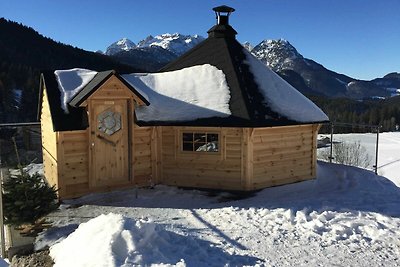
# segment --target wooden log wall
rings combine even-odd
[[[59,184],[60,196],[64,198],[70,198],[79,196],[89,192],[89,151],[88,130],[81,130],[79,131],[73,131],[59,132],[59,160],[58,158]]]
[[[152,151],[156,145],[151,145],[153,132],[153,127],[139,127],[131,123],[130,148],[132,152],[130,156],[130,163],[132,176],[128,183],[105,186],[93,186],[90,180],[91,174],[90,168],[96,168],[90,164],[89,135],[90,127],[86,130],[76,131],[54,132],[46,91],[44,90],[41,119],[42,133],[42,144],[45,174],[46,178],[51,185],[55,185],[59,189],[58,194],[61,199],[77,197],[91,192],[104,191],[131,186],[134,184],[145,185],[153,183],[154,177],[152,163],[156,163]],[[131,106],[130,112],[133,112],[133,103],[143,105],[144,103],[135,95],[115,76],[111,76],[106,82],[97,89],[81,106],[85,106],[93,99],[100,99],[106,101],[116,99],[128,99]],[[133,120],[133,117],[129,114],[128,119]]]
[[[154,127],[140,127],[135,125],[133,130],[132,139],[133,137],[132,148],[132,162],[133,178],[134,176],[133,182],[135,185],[142,186],[146,186],[151,185],[156,183],[155,178],[152,174],[153,169],[152,162],[152,146],[156,145],[152,143],[156,140],[152,140],[153,131]]]
[[[253,147],[253,175],[249,185],[252,189],[256,189],[307,180],[315,177],[316,136],[318,132],[318,125],[302,125],[298,126],[293,126],[266,128],[255,128],[251,138]]]
[[[131,126],[130,145],[131,153],[130,158],[131,180],[123,186],[119,185],[100,188],[91,188],[90,178],[89,149],[89,130],[65,132],[54,132],[46,91],[44,89],[41,118],[43,157],[45,175],[48,182],[59,189],[60,198],[73,198],[92,192],[109,190],[127,186],[161,184],[189,187],[222,189],[229,190],[251,190],[305,180],[315,177],[316,147],[316,141],[319,125],[308,125],[266,128],[228,128],[206,127],[139,127],[132,122]],[[190,152],[182,150],[182,132],[215,133],[219,134],[219,152]],[[135,102],[140,104],[138,99],[129,92],[117,79],[113,77],[93,95],[106,100],[115,94],[120,98],[130,99],[131,103]]]
[[[53,126],[46,90],[43,90],[41,117],[41,124],[42,144],[44,171],[44,175],[48,183],[55,186],[58,190],[58,194],[60,198],[69,198],[79,196],[89,191],[88,184],[88,145],[87,131],[55,132]]]
[[[59,160],[55,162],[57,168],[52,168],[53,175],[50,177],[58,177],[58,181],[57,185],[59,189],[59,194],[61,199],[78,197],[91,192],[105,191],[119,188],[123,188],[130,185],[126,185],[111,187],[102,187],[94,188],[90,187],[89,162],[89,149],[88,130],[79,131],[59,132],[58,135],[59,150],[58,155]],[[133,131],[131,144],[133,149],[131,159],[131,164],[133,172],[133,184],[140,186],[147,186],[155,183],[152,173],[151,135],[153,127],[141,127],[135,126]]]
[[[42,145],[43,160],[44,170],[44,174],[47,181],[51,186],[55,185],[58,189],[58,178],[57,155],[57,133],[53,131],[53,126],[47,94],[45,88],[43,91],[42,104],[42,108],[40,116],[41,123]]]
[[[160,182],[163,184],[187,187],[210,188],[214,188],[232,190],[242,190],[243,183],[241,170],[242,168],[241,154],[242,138],[242,130],[234,128],[178,127],[162,127],[161,150],[162,155],[161,160],[161,175]],[[182,151],[181,146],[182,131],[189,132],[201,132],[219,133],[219,152],[192,152]]]

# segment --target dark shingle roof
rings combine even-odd
[[[159,71],[171,71],[203,64],[210,64],[215,66],[224,72],[230,91],[231,98],[229,104],[232,115],[227,118],[217,118],[203,119],[184,123],[180,122],[173,123],[153,122],[137,122],[143,125],[177,125],[222,126],[251,127],[293,125],[300,123],[289,119],[271,110],[265,103],[264,98],[259,89],[249,68],[248,64],[245,64],[246,56],[243,52],[243,48],[241,44],[233,38],[223,38],[211,36],[196,47],[173,62],[164,67]]]
[[[301,122],[291,120],[283,115],[273,111],[267,104],[261,91],[250,69],[249,64],[246,63],[247,58],[242,45],[235,39],[236,31],[228,24],[223,25],[217,24],[208,31],[209,37],[197,46],[183,55],[173,62],[162,68],[159,72],[164,72],[177,70],[197,65],[208,64],[212,65],[223,71],[225,75],[227,83],[230,89],[230,99],[229,106],[232,115],[226,118],[219,118],[201,119],[185,123],[179,122],[174,123],[156,122],[144,122],[138,121],[138,124],[147,125],[176,125],[213,126],[256,127],[292,125],[314,123],[319,123],[315,121]]]
[[[53,71],[43,71],[41,77],[41,84],[39,102],[39,118],[40,120],[41,107],[43,92],[45,89],[48,97],[50,110],[53,126],[53,130],[56,131],[85,130],[88,126],[88,121],[86,112],[85,108],[77,107],[69,107],[69,112],[67,115],[64,111],[61,106],[61,93],[58,88],[58,84],[55,76]]]

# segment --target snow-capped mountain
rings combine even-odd
[[[172,34],[166,33],[167,34],[158,35],[154,37],[151,35],[146,38],[138,43],[137,47],[141,48],[146,47],[158,46],[171,52],[172,52],[178,56],[182,55],[184,53],[198,44],[205,39],[204,37],[197,35],[184,35],[177,33]]]
[[[397,88],[398,83],[395,79],[382,78],[371,81],[361,81],[342,74],[331,71],[314,61],[303,57],[289,41],[282,39],[276,40],[264,40],[255,46],[248,42],[243,43],[243,46],[264,63],[276,72],[283,78],[304,94],[319,95],[323,95],[331,97],[349,97],[355,99],[362,99],[368,97],[387,97],[398,93]],[[105,54],[110,55],[119,61],[129,65],[139,67],[144,70],[151,72],[156,71],[162,67],[186,52],[204,40],[204,37],[197,35],[185,35],[177,33],[173,34],[168,33],[155,36],[150,35],[141,41],[136,45],[128,39],[124,38],[114,43],[108,47]]]
[[[247,41],[242,44],[244,48],[245,48],[249,51],[251,52],[252,51],[254,47],[250,42]]]
[[[141,66],[141,69],[151,72],[156,71],[179,56],[186,52],[204,40],[204,37],[197,35],[185,35],[177,33],[173,34],[165,33],[167,34],[158,35],[154,37],[150,35],[143,40],[139,41],[137,45],[128,39],[124,38],[110,45],[104,54],[111,56],[120,62],[126,64],[133,66]]]
[[[292,85],[303,93],[310,94],[318,94],[337,97],[344,96],[346,95],[346,84],[352,80],[351,78],[328,70],[321,65],[309,59],[304,58],[289,41],[282,39],[276,40],[264,40],[254,47],[251,51],[253,55],[254,55],[266,65],[276,72]]]
[[[115,42],[108,46],[105,53],[107,55],[113,55],[118,53],[122,51],[128,51],[136,47],[136,44],[127,38],[122,38],[122,39]]]
[[[293,66],[293,61],[298,60],[303,60],[303,56],[297,52],[297,51],[287,40],[281,39],[276,40],[264,40],[253,48],[251,51],[254,55],[264,63],[275,71],[281,70],[285,68],[289,68]]]
[[[121,52],[139,48],[141,49],[151,47],[159,47],[169,51],[173,53],[177,56],[181,55],[198,44],[205,39],[204,37],[197,35],[185,35],[178,33],[171,34],[168,33],[154,36],[150,35],[136,44],[127,38],[124,38],[110,45],[106,50],[105,55],[115,55]]]
[[[390,96],[390,92],[381,86],[377,86],[377,84],[370,81],[361,81],[342,74],[337,73],[327,69],[323,66],[312,60],[303,57],[289,41],[282,39],[276,40],[264,40],[254,47],[251,51],[255,56],[303,93],[323,95],[331,97],[347,97],[355,99],[360,99],[377,96],[382,97],[386,97]]]

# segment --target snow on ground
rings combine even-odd
[[[378,174],[383,176],[389,179],[399,187],[400,187],[400,132],[385,132],[379,134],[378,159]],[[372,133],[361,133],[359,134],[353,133],[349,134],[335,134],[333,140],[336,141],[343,141],[349,143],[359,142],[365,148],[367,152],[373,160],[373,164],[375,164],[376,134]]]
[[[164,251],[175,250],[179,247],[179,240],[173,232],[166,231],[161,227],[154,223],[142,221],[136,221],[118,214],[111,214],[101,215],[87,222],[80,225],[77,230],[70,235],[67,239],[51,247],[50,254],[55,261],[57,266],[77,266],[76,261],[82,266],[119,266],[123,265],[128,266],[139,264],[145,265],[160,261],[173,260],[171,261],[180,263],[181,259],[174,259],[176,253],[159,253],[159,251],[154,249],[154,244],[158,244],[158,247]],[[184,248],[187,252],[195,251],[196,247],[189,246],[194,243],[188,242]],[[173,259],[166,259],[163,255],[171,255]],[[70,257],[71,253],[74,257]]]
[[[39,164],[31,163],[23,168],[23,171],[27,172],[29,175],[33,175],[33,174],[37,173],[41,175],[43,175],[44,174],[43,169],[43,164]],[[10,172],[11,175],[16,176],[21,174],[21,171],[18,169],[11,169]]]
[[[67,202],[61,206],[60,210],[51,214],[49,219],[54,221],[54,227],[41,235],[36,242],[36,249],[59,242],[51,247],[51,253],[56,262],[56,266],[130,266],[134,265],[193,266],[375,266],[400,266],[400,188],[386,178],[358,168],[319,162],[317,170],[317,179],[294,184],[265,189],[236,200],[237,195],[194,190],[186,190],[157,185],[154,189],[135,189],[91,195]]]

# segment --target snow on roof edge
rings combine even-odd
[[[58,70],[54,71],[60,92],[61,107],[64,111],[64,113],[69,114],[68,105],[69,101],[80,91],[95,77],[98,72],[86,69],[78,68],[74,68],[72,69],[62,70]]]
[[[260,90],[270,108],[274,111],[292,120],[300,122],[323,122],[329,120],[328,116],[313,102],[302,94],[295,88],[250,53],[243,47],[243,51],[246,56],[244,63],[248,65]]]

